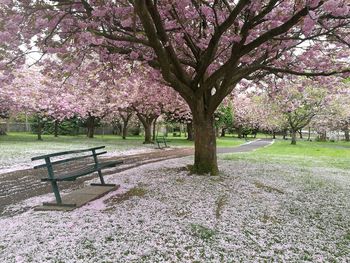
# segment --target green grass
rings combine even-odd
[[[346,169],[350,168],[350,142],[335,142],[297,141],[297,145],[291,145],[289,140],[277,140],[271,146],[256,150],[256,152],[225,155],[223,158],[229,160],[248,160],[258,162],[271,162],[294,163],[303,166],[309,166],[330,167]]]
[[[38,142],[36,134],[26,133],[10,133],[5,136],[0,136],[0,148],[1,152],[0,159],[0,168],[9,168],[16,164],[26,163],[30,162],[30,158],[39,155],[62,151],[81,149],[98,146],[105,145],[107,152],[116,152],[134,149],[155,149],[157,145],[143,145],[144,136],[131,136],[124,140],[119,136],[113,135],[96,135],[95,138],[88,138],[84,135],[74,136],[60,136],[55,138],[53,135],[43,135],[43,140]],[[171,147],[193,147],[193,142],[189,141],[184,137],[175,137],[169,136],[167,139]],[[233,147],[242,144],[246,140],[229,137],[225,138],[219,138],[217,142],[219,147]]]
[[[13,143],[17,144],[30,143],[38,143],[43,145],[48,144],[54,143],[63,144],[71,144],[79,146],[82,145],[90,146],[94,146],[104,144],[107,146],[113,146],[119,148],[123,148],[124,145],[126,149],[131,147],[129,146],[141,146],[144,140],[143,136],[130,136],[124,141],[120,136],[112,135],[95,135],[95,138],[88,138],[84,135],[72,136],[63,136],[55,137],[52,135],[43,135],[43,141],[38,141],[36,135],[31,133],[17,133],[13,132],[5,136],[0,136],[0,144]],[[243,139],[239,139],[231,136],[220,138],[217,139],[217,146],[222,147],[229,147],[236,146],[247,142]],[[194,145],[193,141],[187,141],[185,136],[179,137],[173,137],[170,133],[166,140],[170,141],[170,146],[177,146],[190,147]],[[248,138],[249,141],[253,138]]]

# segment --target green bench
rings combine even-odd
[[[98,147],[86,149],[60,152],[34,157],[30,160],[34,161],[39,160],[45,159],[45,163],[40,165],[35,166],[34,169],[47,168],[48,174],[47,178],[41,178],[41,182],[50,182],[56,199],[56,203],[44,203],[44,205],[74,206],[74,204],[63,204],[61,198],[57,182],[64,181],[73,181],[82,176],[88,175],[97,172],[100,180],[100,184],[92,184],[90,185],[107,186],[116,186],[113,184],[106,184],[103,177],[101,170],[115,166],[124,162],[122,161],[117,161],[99,162],[97,156],[107,153],[106,151],[100,152],[96,151],[105,148],[105,146]],[[84,168],[79,169],[75,170],[71,170],[68,172],[54,172],[54,166],[60,164],[66,164],[73,161],[81,160],[86,161],[90,159],[91,157],[93,162],[84,166]],[[75,156],[66,159],[62,159],[62,156],[84,153],[87,152],[91,152],[82,156]],[[53,157],[60,157],[60,160],[53,161]]]
[[[170,142],[166,140],[164,136],[160,136],[162,137],[156,137],[156,142],[158,146],[159,149],[168,148],[169,146],[168,147],[167,142]]]

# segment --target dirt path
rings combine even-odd
[[[47,177],[47,171],[44,169],[32,170],[34,169],[28,169],[24,170],[20,170],[0,175],[0,215],[6,215],[5,209],[7,205],[11,205],[29,198],[52,192],[51,188],[49,184],[40,182],[40,177]],[[103,175],[113,174],[145,164],[174,158],[178,158],[193,155],[195,149],[191,148],[173,148],[175,149],[158,150],[154,152],[126,156],[118,158],[115,157],[102,159],[105,160],[123,160],[124,164],[120,166],[103,171]],[[252,151],[258,148],[271,144],[272,140],[264,139],[260,140],[256,140],[246,144],[241,145],[237,147],[223,148],[218,148],[218,153],[226,153],[245,152]],[[94,174],[89,176],[84,176],[73,182],[60,182],[60,189],[76,189],[81,187],[84,185],[84,181],[97,177]],[[73,163],[71,167],[65,165],[65,170],[76,169],[77,164]],[[79,163],[78,165],[84,166],[87,163]],[[108,176],[106,180],[108,183]]]

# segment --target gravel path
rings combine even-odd
[[[34,169],[27,169],[25,170],[20,170],[0,175],[0,215],[9,215],[6,211],[6,206],[15,204],[16,203],[32,197],[53,192],[49,184],[40,182],[40,177],[47,177],[47,171],[44,169],[32,170]],[[113,174],[132,168],[149,163],[156,162],[163,160],[183,157],[193,155],[195,149],[191,148],[176,148],[174,149],[159,150],[151,153],[148,153],[130,155],[118,158],[100,158],[104,161],[113,160],[123,160],[124,164],[117,167],[106,170],[102,173],[105,175]],[[269,139],[259,139],[236,147],[224,148],[218,148],[218,153],[222,153],[249,152],[268,145],[272,143],[273,141]],[[85,181],[97,177],[93,173],[92,175],[82,177],[73,182],[61,182],[59,186],[61,190],[66,190],[71,191],[75,189],[83,187]],[[70,166],[58,167],[60,171],[72,169],[78,169],[75,167],[80,165],[83,166],[87,164],[80,161],[80,164],[74,163]],[[106,179],[108,183],[108,176]]]

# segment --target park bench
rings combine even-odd
[[[63,204],[61,198],[57,182],[64,181],[75,181],[77,178],[97,172],[101,183],[90,185],[97,186],[116,186],[113,184],[106,184],[103,177],[101,170],[115,166],[124,162],[122,161],[117,161],[99,162],[97,156],[107,153],[106,151],[100,152],[96,151],[105,148],[105,146],[98,147],[86,149],[60,152],[34,157],[30,160],[34,161],[44,159],[46,163],[35,166],[34,169],[47,168],[48,176],[45,178],[41,178],[41,182],[50,182],[56,199],[56,203],[44,203],[44,205],[74,206],[74,204]],[[69,172],[59,172],[54,171],[54,166],[59,165],[59,164],[64,166],[76,160],[89,161],[90,159],[90,163],[86,164],[84,162],[84,167],[79,169],[71,170],[71,167],[67,167],[70,169]],[[89,154],[85,154],[82,156],[74,156],[66,159],[62,159],[63,156],[85,153],[90,152]],[[61,159],[53,161],[54,157],[58,157]]]
[[[169,146],[167,145],[167,141],[168,142],[164,136],[161,136],[156,138],[156,142],[158,146],[159,149],[168,148]]]

